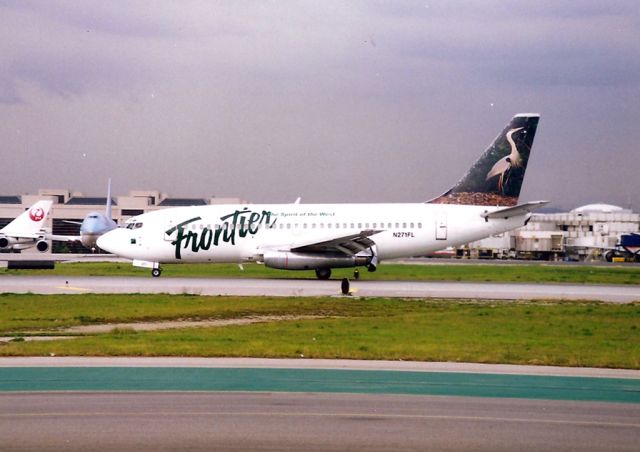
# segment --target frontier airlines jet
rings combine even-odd
[[[315,270],[318,279],[329,279],[332,268],[365,266],[373,272],[382,260],[422,255],[449,247],[463,244],[526,225],[533,210],[544,205],[545,201],[517,204],[539,118],[538,114],[517,114],[456,185],[442,195],[428,202],[391,204],[328,204],[216,205],[170,208],[151,212],[129,219],[125,227],[112,230],[99,238],[97,244],[102,249],[133,260],[133,265],[151,268],[153,276],[160,276],[162,263],[192,263],[203,262],[237,263],[258,262],[272,268],[290,270]]]

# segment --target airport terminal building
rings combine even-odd
[[[457,250],[457,254],[483,258],[510,258],[548,260],[574,260],[579,261],[602,260],[606,255],[606,251],[616,248],[622,235],[640,232],[640,215],[622,207],[606,204],[591,204],[574,209],[569,212],[545,213],[534,213],[527,226],[475,242]]]

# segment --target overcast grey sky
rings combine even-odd
[[[116,196],[131,189],[154,188],[175,196],[237,196],[256,202],[291,202],[301,195],[304,202],[371,202],[422,201],[437,196],[454,184],[516,112],[537,112],[542,115],[522,193],[522,200],[551,199],[556,207],[568,208],[599,201],[640,208],[640,3],[636,1],[347,1],[296,2],[292,1],[0,1],[0,130],[1,194],[35,193],[38,188],[68,188],[103,197],[107,178],[112,177]]]

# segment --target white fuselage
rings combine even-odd
[[[147,213],[129,220],[126,227],[110,231],[99,239],[98,246],[117,255],[136,260],[160,263],[185,262],[219,262],[236,263],[260,261],[266,251],[288,251],[294,248],[370,231],[378,231],[368,237],[375,243],[375,254],[379,260],[415,256],[433,252],[450,246],[459,245],[524,225],[530,214],[525,214],[509,218],[485,219],[481,214],[497,210],[496,207],[417,203],[413,204],[324,204],[216,205],[170,208]]]

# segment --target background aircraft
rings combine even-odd
[[[540,201],[521,205],[517,204],[539,118],[537,114],[517,114],[457,184],[441,196],[426,203],[400,204],[339,204],[215,205],[172,208],[146,213],[128,220],[125,227],[105,233],[96,243],[102,249],[133,260],[134,265],[152,268],[152,276],[160,276],[160,263],[177,262],[259,262],[273,268],[295,270],[313,269],[320,280],[330,278],[332,268],[364,266],[374,272],[380,260],[425,254],[475,240],[522,226],[529,220],[532,211],[547,203]]]
[[[91,212],[85,217],[83,221],[79,223],[74,221],[66,221],[66,222],[80,225],[80,235],[76,236],[58,235],[48,235],[47,239],[58,241],[79,241],[88,249],[95,250],[98,237],[111,230],[117,228],[117,224],[113,221],[112,216],[111,183],[109,178],[106,202],[105,213],[97,212]]]
[[[37,250],[41,252],[45,252],[49,249],[49,245],[47,235],[43,228],[44,223],[52,205],[52,201],[46,200],[40,200],[0,230],[0,250],[6,250],[17,251],[36,246]]]

